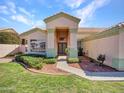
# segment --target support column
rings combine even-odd
[[[70,35],[70,50],[69,57],[73,58],[77,58],[78,57],[77,44],[77,29],[69,29]]]
[[[47,29],[48,33],[47,38],[47,57],[56,57],[57,55],[57,53],[55,47],[55,29]]]

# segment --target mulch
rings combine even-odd
[[[84,71],[97,72],[112,72],[117,71],[117,70],[108,66],[104,65],[100,66],[97,64],[89,61],[89,59],[85,57],[82,57],[82,59],[80,63],[72,63],[67,65],[77,68],[83,69]]]
[[[28,68],[29,71],[37,73],[42,73],[46,74],[59,75],[69,75],[69,73],[65,71],[61,70],[56,67],[57,64],[45,64],[42,69],[38,70],[32,68]]]

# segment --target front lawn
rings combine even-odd
[[[79,77],[74,75],[65,75],[58,76],[52,75],[38,74],[29,72],[26,70],[20,65],[16,63],[0,63],[0,93],[123,93],[124,91],[124,82],[110,82],[96,81],[92,81],[82,78]]]

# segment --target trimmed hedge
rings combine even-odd
[[[69,58],[67,59],[68,63],[76,63],[80,62],[78,58]]]
[[[43,66],[43,58],[39,57],[38,59],[38,57],[24,56],[17,56],[16,59],[16,61],[22,62],[26,64],[28,66],[32,68],[41,69]]]
[[[24,55],[20,55],[16,56],[15,60],[18,62],[22,62],[28,66],[29,67],[37,69],[41,69],[42,68],[44,63],[47,64],[52,64],[56,63],[56,59],[54,58],[47,58],[43,56],[43,57],[40,55],[28,54],[26,55],[25,53]]]
[[[54,58],[47,58],[42,61],[47,64],[52,64],[56,63],[56,59]]]

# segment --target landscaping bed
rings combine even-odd
[[[15,60],[18,62],[21,62],[25,64],[26,65],[28,66],[26,67],[32,68],[39,69],[43,68],[43,65],[46,64],[55,64],[56,62],[56,58],[48,58],[44,56],[38,55],[32,55],[26,54],[24,55],[25,54],[16,56]]]
[[[44,64],[44,67],[43,65],[42,69],[37,70],[32,68],[29,68],[28,70],[35,73],[42,73],[56,75],[67,75],[71,74],[67,72],[57,68],[56,65],[58,64],[54,63],[56,64]]]
[[[44,56],[40,55],[33,55],[29,54],[23,55],[25,54],[16,56],[15,60],[18,62],[20,62],[24,64],[25,66],[26,64],[26,68],[30,71],[36,73],[43,73],[48,74],[61,75],[65,75],[70,74],[57,68],[56,65],[57,65],[56,62],[57,61],[56,58],[48,58]]]
[[[72,63],[67,65],[77,68],[85,70],[83,71],[97,72],[114,72],[118,71],[108,66],[104,65],[100,66],[94,62],[91,62],[89,58],[85,57],[81,56],[83,57],[78,58],[80,59],[80,62],[78,63]]]

